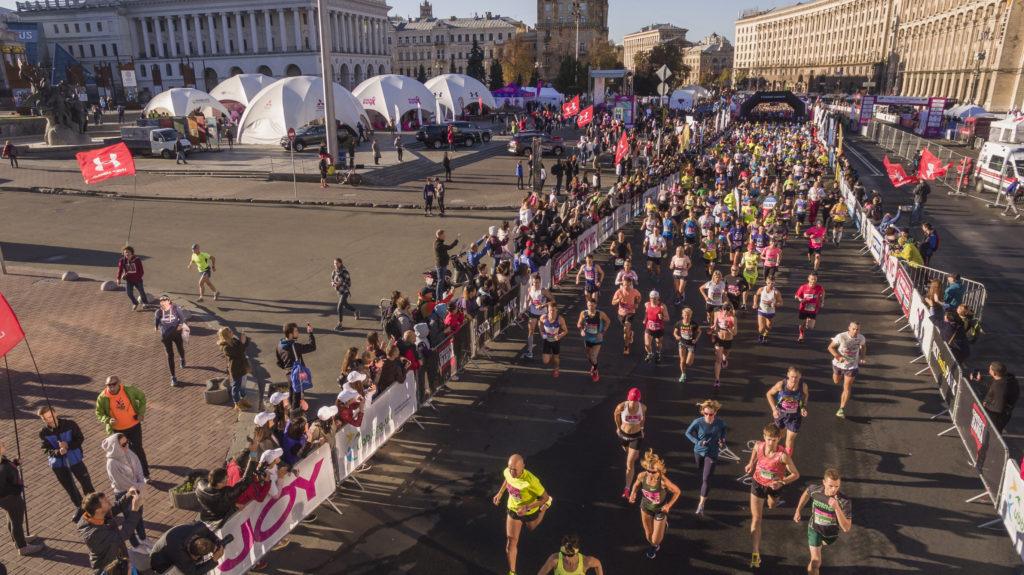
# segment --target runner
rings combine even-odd
[[[808,229],[803,235],[809,239],[808,250],[808,261],[810,264],[813,260],[813,268],[816,272],[819,268],[824,239],[827,234],[827,229],[823,226],[821,218],[815,221],[814,226]]]
[[[535,475],[525,469],[522,455],[512,454],[503,473],[504,481],[492,501],[495,506],[500,505],[503,494],[508,491],[506,526],[506,552],[509,568],[509,575],[516,575],[517,550],[518,540],[524,525],[527,531],[537,529],[553,501]]]
[[[218,300],[220,292],[216,288],[211,280],[212,272],[216,271],[215,262],[215,257],[208,253],[200,251],[200,245],[196,243],[192,245],[192,254],[189,262],[186,267],[188,271],[194,264],[199,272],[199,296],[196,302],[202,302],[204,299],[204,286],[207,286],[214,291],[214,300]]]
[[[843,237],[843,230],[846,221],[849,215],[849,209],[845,201],[840,198],[831,210],[832,236],[834,245],[838,247]]]
[[[662,256],[667,249],[667,245],[664,237],[655,233],[648,233],[644,240],[643,249],[646,252],[648,276],[649,280],[656,284],[660,283],[661,264]]]
[[[770,277],[774,279],[781,263],[782,252],[781,243],[778,239],[772,239],[769,245],[762,254],[764,264],[765,278]]]
[[[808,275],[808,283],[800,287],[797,291],[794,299],[799,302],[799,336],[797,342],[803,344],[806,330],[814,328],[817,314],[823,306],[825,299],[825,291],[823,287],[817,284],[817,276],[815,272]]]
[[[753,547],[750,564],[750,568],[760,568],[759,548],[761,536],[763,510],[766,499],[770,510],[779,503],[781,487],[794,482],[799,478],[799,473],[791,456],[779,444],[782,434],[780,428],[774,423],[768,423],[763,430],[763,441],[756,442],[749,461],[744,471],[752,476],[750,506],[752,518],[751,529]],[[784,476],[787,470],[789,474]]]
[[[667,478],[664,461],[654,453],[653,449],[649,449],[645,454],[642,466],[645,471],[639,475],[633,485],[629,499],[630,503],[636,503],[638,490],[641,494],[641,516],[646,538],[650,545],[645,554],[648,559],[654,559],[661,546],[667,526],[667,515],[680,496],[681,490]]]
[[[807,384],[802,381],[802,373],[796,366],[790,366],[787,371],[787,378],[778,382],[765,394],[771,409],[773,418],[776,426],[786,430],[786,450],[792,456],[795,445],[795,440],[801,426],[803,418],[807,416],[806,406],[809,398],[809,392]]]
[[[594,262],[594,255],[591,253],[586,256],[584,265],[580,266],[576,278],[576,285],[579,284],[581,275],[585,278],[584,294],[586,299],[596,302],[599,294],[600,285],[604,278],[604,273],[601,267]]]
[[[676,325],[673,331],[674,336],[678,343],[679,351],[680,370],[681,374],[679,378],[679,383],[685,383],[686,379],[686,370],[688,366],[692,365],[695,357],[695,351],[697,342],[700,338],[701,332],[699,325],[693,320],[693,312],[691,308],[685,307],[682,311],[682,316],[680,320]]]
[[[798,199],[796,201],[794,207],[794,211],[796,218],[795,233],[799,238],[800,234],[800,229],[801,225],[806,223],[807,219],[807,214],[809,207],[809,203],[804,192],[801,192]]]
[[[738,323],[733,306],[728,302],[716,314],[714,327],[715,331],[712,339],[716,353],[715,364],[715,374],[714,387],[717,391],[720,386],[720,374],[722,369],[728,367],[728,357],[731,352],[732,344],[738,330]]]
[[[632,258],[632,249],[626,238],[625,232],[620,230],[617,235],[616,239],[612,241],[609,251],[614,259],[614,269],[618,271],[622,269],[625,262]]]
[[[726,289],[726,284],[723,279],[721,272],[716,270],[711,276],[711,279],[698,289],[706,302],[706,311],[708,330],[708,334],[712,333],[711,327],[713,316],[722,307]]]
[[[729,241],[730,259],[731,265],[738,265],[743,252],[743,247],[746,234],[746,230],[740,221],[736,221],[728,230]]]
[[[628,356],[633,339],[632,323],[634,318],[642,296],[639,291],[633,288],[634,283],[634,279],[628,276],[623,279],[622,286],[616,292],[613,297],[612,304],[618,306],[618,319],[623,327],[624,349],[623,354]]]
[[[851,322],[848,327],[848,331],[837,334],[832,340],[828,348],[829,353],[833,356],[833,384],[839,384],[841,379],[843,384],[840,407],[836,413],[836,417],[845,418],[845,407],[851,395],[853,383],[859,372],[859,365],[866,363],[866,339],[859,333],[860,327],[858,322]]]
[[[593,556],[585,556],[579,552],[580,542],[578,536],[572,535],[562,536],[560,551],[551,555],[539,571],[538,575],[547,575],[551,572],[555,575],[586,575],[587,571],[594,569],[598,575],[603,575],[604,571],[601,562]]]
[[[675,296],[674,305],[678,306],[685,302],[685,290],[688,273],[692,265],[691,259],[685,253],[685,249],[681,246],[676,248],[675,256],[671,259],[670,266],[673,276],[675,292]]]
[[[639,284],[639,280],[636,271],[632,269],[631,259],[626,259],[623,266],[616,275],[615,284],[617,286],[622,286],[625,279],[630,278],[632,282],[632,285],[635,289]]]
[[[700,409],[702,416],[692,421],[686,431],[686,436],[694,445],[694,453],[698,471],[702,479],[699,503],[696,512],[698,516],[703,516],[706,502],[710,488],[710,480],[717,462],[720,448],[724,448],[728,428],[724,421],[717,418],[717,413],[721,407],[721,403],[715,400],[709,399],[697,405]]]
[[[660,300],[660,293],[653,289],[649,294],[649,300],[645,305],[645,349],[647,354],[645,358],[646,362],[660,363],[661,357],[661,346],[664,330],[664,325],[670,318],[667,308]]]
[[[604,312],[597,309],[597,300],[589,299],[586,304],[586,309],[581,312],[577,325],[584,340],[585,349],[587,358],[591,365],[590,372],[594,382],[599,381],[598,366],[598,357],[603,340],[604,334],[610,326],[610,320]]]
[[[750,288],[746,279],[740,275],[740,267],[734,264],[730,269],[730,274],[725,276],[723,280],[726,286],[726,292],[727,302],[731,304],[735,309],[739,309],[742,301],[745,299],[745,294]]]
[[[825,470],[822,484],[811,486],[802,494],[793,517],[794,522],[800,523],[802,507],[812,499],[812,509],[807,531],[810,556],[808,575],[819,575],[822,559],[822,546],[835,544],[840,532],[849,532],[852,528],[852,501],[840,492],[841,480],[838,470],[830,468]]]
[[[683,241],[686,247],[686,251],[687,255],[692,255],[692,251],[697,242],[698,221],[693,217],[693,213],[691,210],[687,215],[682,224],[682,229]]]
[[[766,277],[766,284],[757,290],[753,298],[752,306],[757,309],[758,317],[758,342],[762,344],[766,344],[768,340],[768,335],[773,326],[776,312],[776,307],[782,305],[783,301],[781,293],[775,288],[774,274]]]
[[[535,273],[531,277],[528,289],[528,309],[529,313],[528,330],[528,348],[523,358],[529,359],[533,359],[534,333],[538,331],[538,324],[539,318],[544,314],[544,310],[548,302],[554,302],[554,298],[548,290],[541,287],[541,278],[539,273]]]
[[[646,419],[646,406],[640,402],[641,394],[638,388],[633,388],[628,391],[627,400],[617,405],[612,416],[616,427],[616,433],[620,440],[621,446],[626,453],[626,469],[625,486],[622,494],[622,498],[628,498],[635,474],[635,465],[639,455],[639,448],[644,436],[643,430]]]
[[[542,361],[544,365],[554,362],[553,378],[559,377],[560,354],[560,341],[568,332],[564,318],[559,315],[557,305],[554,301],[548,301],[547,310],[538,320],[542,336]]]
[[[718,261],[717,240],[713,234],[703,238],[701,242],[701,249],[705,263],[705,268],[707,275],[711,276],[715,269],[715,265]]]

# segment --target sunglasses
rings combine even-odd
[[[114,382],[110,383],[108,383],[107,382],[106,387],[116,387],[120,385],[120,383],[118,382]]]
[[[123,447],[127,447],[129,445],[128,442],[120,442],[120,446]]]

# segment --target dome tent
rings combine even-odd
[[[278,80],[264,88],[254,97],[240,120],[238,142],[246,144],[277,144],[287,133],[288,128],[299,128],[324,117],[322,78],[314,76],[295,76]],[[366,115],[350,92],[339,84],[333,83],[335,116],[338,121],[355,129],[358,123],[368,124]]]
[[[246,108],[258,92],[275,81],[274,78],[260,74],[237,74],[222,81],[210,91],[210,95],[227,107],[230,103],[237,103]]]
[[[408,112],[419,109],[425,114],[434,113],[436,102],[434,95],[421,83],[409,77],[395,74],[387,74],[372,77],[359,84],[352,93],[364,109],[376,112],[385,118],[393,118],[397,105],[399,115],[403,116]]]
[[[147,116],[153,112],[164,113],[170,116],[186,116],[198,111],[207,116],[217,116],[230,113],[223,105],[208,93],[192,88],[172,88],[154,96],[147,104],[143,111],[143,116]]]
[[[468,106],[481,100],[484,106],[493,109],[497,107],[494,97],[484,84],[474,78],[461,74],[443,74],[430,79],[426,82],[425,87],[432,92],[440,105],[452,111],[454,115],[458,115]]]

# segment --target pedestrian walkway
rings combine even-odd
[[[170,526],[194,520],[197,513],[171,508],[168,492],[192,468],[210,468],[223,461],[228,452],[233,426],[237,418],[230,405],[215,406],[204,403],[205,380],[223,375],[225,363],[216,344],[216,324],[193,317],[191,341],[186,345],[187,368],[178,370],[178,379],[186,386],[172,389],[162,344],[153,329],[153,315],[148,312],[133,312],[123,292],[102,292],[97,281],[62,282],[56,277],[8,268],[9,275],[0,276],[0,290],[19,318],[45,384],[51,405],[64,417],[74,419],[85,435],[83,449],[94,487],[112,496],[100,442],[106,435],[94,412],[95,401],[107,376],[116,374],[124,383],[139,388],[147,395],[147,411],[143,426],[144,443],[152,471],[153,484],[144,488],[144,519],[151,542]],[[30,534],[39,536],[47,549],[31,557],[21,557],[9,540],[0,547],[0,562],[12,573],[35,574],[48,573],[74,575],[88,572],[88,552],[71,519],[73,506],[53,475],[39,446],[38,432],[43,424],[34,411],[44,403],[43,390],[34,371],[27,347],[24,341],[8,353],[28,504]],[[10,401],[6,389],[0,393],[0,440],[5,442],[9,458],[17,455]],[[6,374],[0,374],[0,385],[7,387]]]

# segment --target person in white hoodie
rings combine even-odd
[[[145,486],[145,479],[140,459],[130,448],[127,438],[121,433],[116,433],[103,440],[102,445],[107,457],[106,465],[107,473],[111,480],[115,501],[120,500],[134,486],[140,493]],[[142,511],[141,506],[139,510],[140,517],[136,529],[129,539],[131,545],[147,551],[152,547],[152,543],[147,541],[144,524],[141,517]]]

